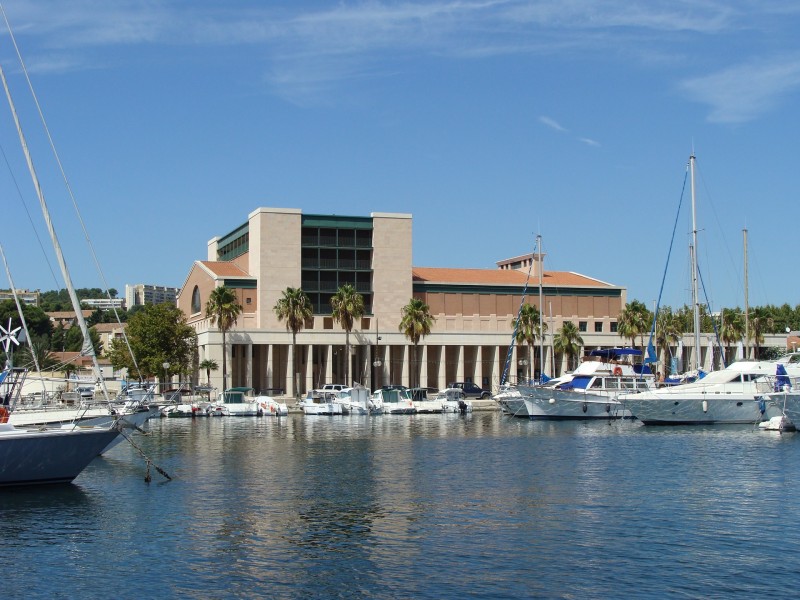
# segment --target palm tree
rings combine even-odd
[[[417,347],[420,340],[430,333],[435,319],[430,313],[430,307],[420,299],[416,298],[412,298],[402,309],[402,316],[399,329],[414,345],[414,361],[417,361]]]
[[[537,307],[526,302],[521,308],[518,318],[513,320],[513,325],[516,329],[516,337],[515,339],[518,344],[528,342],[528,349],[529,363],[532,369],[534,368],[534,352],[533,348],[537,338],[541,338],[547,328],[547,324],[541,323],[540,313]],[[540,363],[540,373],[542,373],[542,366]],[[541,363],[542,357],[539,358]]]
[[[211,359],[205,359],[199,363],[198,368],[205,370],[207,377],[207,383],[210,388],[210,372],[218,369],[218,364],[215,360]]]
[[[223,285],[214,289],[209,296],[206,306],[206,316],[211,319],[212,324],[219,328],[222,333],[223,347],[223,365],[222,369],[223,377],[223,393],[227,387],[227,369],[226,332],[234,326],[243,309],[242,305],[238,301],[235,293],[232,289],[228,288]]]
[[[553,341],[554,350],[559,353],[568,357],[568,371],[572,368],[573,361],[578,355],[583,344],[583,340],[577,327],[570,321],[565,321]]]
[[[643,337],[641,347],[644,345],[643,338],[644,333],[648,331],[652,320],[652,315],[642,302],[635,300],[625,305],[618,318],[618,333],[621,337],[626,338],[631,340],[631,346],[635,348],[635,341],[637,336]]]
[[[749,319],[749,337],[754,343],[754,357],[759,360],[760,354],[760,346],[764,341],[764,332],[773,332],[775,322],[768,309],[763,307],[757,307],[750,310]]]
[[[298,362],[296,352],[296,335],[304,326],[307,320],[311,318],[313,313],[311,301],[307,295],[302,289],[298,288],[287,287],[273,308],[276,315],[279,321],[285,321],[287,330],[292,332],[292,349],[293,363],[295,371],[292,375],[292,384],[294,396],[298,393],[296,377],[297,367]]]
[[[728,363],[731,359],[731,345],[742,340],[744,333],[744,323],[742,313],[737,309],[723,309],[721,314],[722,322],[720,329],[720,337],[722,342],[726,344],[727,349],[726,353]]]
[[[349,284],[343,284],[330,301],[333,319],[342,326],[346,333],[346,383],[350,385],[350,352],[349,335],[353,328],[355,319],[360,318],[364,313],[364,299],[362,295],[357,293],[353,285]]]
[[[673,313],[671,307],[664,307],[658,311],[655,336],[655,342],[660,354],[663,358],[664,374],[667,375],[668,359],[671,354],[670,346],[678,342],[682,334],[681,325],[681,319]]]

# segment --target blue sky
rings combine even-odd
[[[474,0],[296,2],[6,1],[4,6],[108,284],[123,293],[126,282],[180,286],[195,259],[205,259],[207,240],[237,228],[257,206],[301,208],[304,213],[366,215],[372,212],[413,213],[415,266],[493,268],[496,260],[531,252],[538,233],[543,237],[547,269],[576,271],[629,289],[629,297],[651,305],[657,296],[690,153],[696,153],[700,268],[713,309],[744,304],[742,230],[748,228],[750,305],[800,303],[794,256],[797,209],[800,77],[800,4],[789,1],[610,1],[565,0],[537,2]],[[3,35],[0,53],[77,287],[102,286],[44,143],[8,34]],[[3,243],[17,287],[56,288],[7,169],[0,177],[6,209]],[[662,302],[676,307],[688,302],[689,197],[687,188]],[[21,155],[8,116],[0,118],[1,143],[40,236],[45,232],[27,173],[16,168]]]

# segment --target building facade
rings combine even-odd
[[[125,290],[125,304],[127,309],[137,306],[141,306],[147,304],[159,304],[164,303],[175,304],[178,292],[178,288],[143,284],[137,284],[133,285],[126,285]]]
[[[303,392],[326,383],[353,383],[344,381],[348,359],[353,380],[371,388],[392,384],[441,388],[453,381],[472,381],[496,390],[501,381],[536,376],[543,363],[546,374],[562,371],[563,365],[548,340],[535,350],[513,343],[513,323],[523,299],[541,309],[548,332],[556,332],[567,319],[579,326],[585,349],[614,346],[624,343],[616,332],[617,319],[626,302],[626,288],[572,272],[542,271],[543,256],[527,255],[502,261],[493,269],[453,269],[412,266],[412,218],[410,214],[373,213],[368,217],[304,214],[298,209],[258,208],[236,230],[208,242],[207,259],[194,262],[178,295],[177,304],[197,331],[200,359],[214,359],[220,368],[212,373],[212,385],[222,386],[222,335],[205,315],[205,307],[212,289],[224,285],[235,292],[243,311],[234,327],[226,334],[228,386],[251,386],[262,392]],[[287,287],[302,288],[312,300],[314,316],[297,335],[297,366],[291,349],[292,337],[273,309]],[[351,356],[345,356],[345,331],[331,318],[330,299],[344,283],[352,284],[365,300],[366,312],[350,333]],[[413,296],[427,303],[435,320],[432,331],[415,348],[399,330],[403,309]]]
[[[19,289],[13,290],[10,289],[6,290],[0,290],[0,301],[10,300],[14,300],[16,296],[22,304],[37,306],[40,304],[40,293],[38,290],[34,291],[30,291],[26,289]]]
[[[92,299],[85,299],[81,300],[81,305],[100,310],[123,309],[125,305],[125,300],[122,298],[96,298]]]

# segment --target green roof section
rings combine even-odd
[[[224,278],[223,283],[226,287],[242,289],[257,289],[257,281],[255,278],[251,279],[244,279]]]
[[[342,216],[335,215],[301,215],[301,225],[305,227],[316,227],[346,229],[360,229],[369,230],[373,229],[373,222],[372,217]]]
[[[249,222],[246,222],[229,233],[219,238],[217,242],[219,248],[224,246],[249,233]]]

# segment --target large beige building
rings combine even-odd
[[[331,318],[330,298],[343,283],[351,284],[365,297],[366,313],[351,333],[351,377],[372,389],[389,383],[441,388],[451,381],[472,381],[496,390],[508,365],[508,380],[534,375],[539,369],[539,356],[529,363],[528,349],[512,343],[513,323],[525,292],[529,303],[539,306],[539,275],[543,262],[541,255],[530,254],[499,262],[495,269],[456,269],[412,266],[412,218],[410,214],[373,213],[368,217],[304,214],[298,209],[257,208],[235,231],[209,241],[207,260],[194,262],[176,301],[197,331],[201,359],[215,359],[221,368],[212,373],[212,385],[222,386],[222,335],[205,316],[205,305],[213,288],[224,285],[234,290],[244,311],[228,335],[228,385],[253,387],[259,390],[292,390],[292,373],[296,373],[299,393],[326,383],[345,383],[345,333]],[[542,312],[549,332],[557,331],[566,319],[578,325],[586,348],[614,346],[623,342],[616,333],[616,320],[626,301],[626,289],[578,273],[542,271]],[[312,300],[315,316],[297,336],[299,365],[292,364],[291,334],[277,318],[273,308],[287,287],[302,288]],[[436,319],[431,334],[424,338],[416,350],[399,330],[402,309],[413,296],[426,301]],[[543,348],[546,374],[562,370],[548,343]]]

